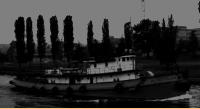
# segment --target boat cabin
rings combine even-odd
[[[87,73],[92,74],[106,73],[113,72],[125,71],[132,70],[136,70],[135,65],[135,57],[137,56],[133,55],[122,55],[124,56],[115,57],[114,60],[113,60],[106,62],[95,62],[95,60],[90,60],[84,61],[85,68],[87,65],[86,71],[87,69]]]
[[[55,74],[53,75],[62,75],[59,77],[56,76],[48,77],[48,82],[51,83],[63,83],[78,84],[83,83],[81,84],[87,83],[91,83],[91,84],[95,83],[108,82],[117,81],[134,79],[139,78],[139,75],[135,74],[132,70],[138,70],[135,64],[135,55],[124,55],[122,56],[114,57],[114,59],[106,62],[95,62],[94,58],[93,58],[83,61],[83,69],[77,68],[62,68],[58,70],[55,70]],[[52,70],[47,74],[51,74]],[[67,74],[64,77],[63,75]],[[68,77],[67,75],[71,74]]]

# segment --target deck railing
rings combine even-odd
[[[129,66],[126,65],[114,66],[99,68],[92,68],[94,69],[88,68],[87,72],[88,70],[88,74],[94,74],[105,73],[114,72],[118,71],[119,68],[121,68],[121,71],[133,70],[133,65],[131,64],[127,65]],[[137,66],[136,64],[136,69],[134,70],[141,70],[142,68],[142,64],[138,64]]]

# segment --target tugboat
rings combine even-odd
[[[164,75],[156,75],[151,71],[146,71],[142,70],[142,65],[136,65],[135,59],[137,55],[124,55],[115,57],[111,60],[104,62],[97,62],[93,59],[83,60],[83,68],[65,68],[51,69],[47,70],[41,75],[33,77],[27,76],[18,76],[9,83],[15,86],[22,88],[26,88],[43,93],[41,92],[48,92],[56,94],[61,94],[72,97],[100,98],[138,99],[160,99],[173,97],[185,94],[189,90],[190,86],[187,80],[188,75],[188,71],[179,71],[175,72],[169,71],[162,74]]]

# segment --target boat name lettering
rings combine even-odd
[[[173,76],[169,77],[162,77],[156,78],[150,81],[153,82],[161,82],[165,81],[176,80],[178,78],[176,76]]]

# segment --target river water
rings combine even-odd
[[[20,90],[9,84],[9,81],[13,79],[14,77],[15,76],[1,75],[0,76],[0,108],[105,108],[103,107],[110,108],[161,108],[199,108],[200,106],[200,86],[196,85],[192,85],[189,91],[184,95],[177,97],[159,100],[134,100],[126,99],[128,100],[112,99],[105,99],[87,100],[83,100],[69,99],[62,97],[64,96],[48,95],[43,95],[31,93],[27,91],[23,90]]]

